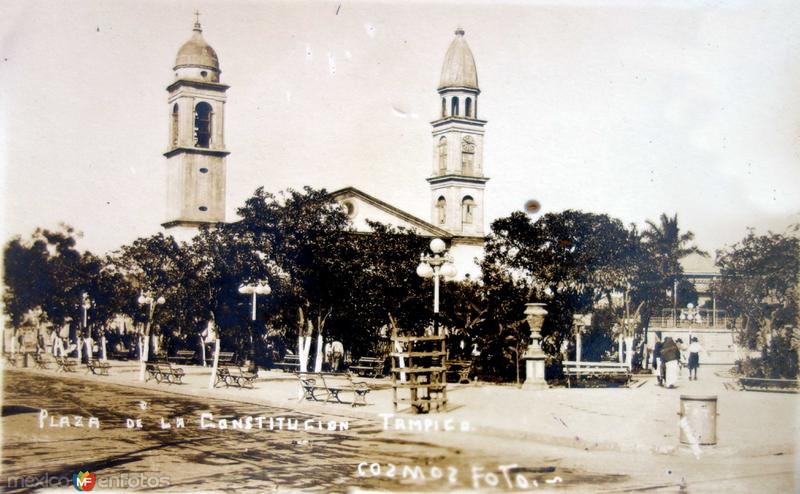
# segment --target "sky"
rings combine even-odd
[[[3,241],[64,222],[83,232],[78,246],[100,254],[159,231],[165,218],[168,123],[167,87],[178,48],[191,36],[195,9],[199,9],[204,36],[220,57],[222,83],[230,85],[225,117],[228,221],[259,185],[272,192],[309,185],[332,190],[351,185],[429,221],[429,177],[433,164],[431,126],[440,105],[436,90],[444,56],[458,26],[463,27],[477,64],[480,87],[479,117],[485,120],[486,223],[521,209],[529,198],[539,200],[544,213],[572,209],[604,213],[641,226],[663,213],[678,214],[680,226],[694,232],[699,246],[711,252],[744,238],[748,227],[781,232],[800,218],[800,5],[797,1],[621,1],[439,2],[265,1],[4,1],[0,18],[0,157],[3,198]]]

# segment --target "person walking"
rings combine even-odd
[[[697,337],[692,337],[691,342],[688,348],[689,357],[688,358],[689,380],[697,380],[697,370],[699,366],[699,353],[702,352],[708,356],[708,354],[700,344]]]
[[[660,354],[662,346],[662,332],[655,332],[655,341],[653,349],[653,357],[652,364],[657,373],[658,386],[663,386],[664,378],[664,367],[661,358]]]
[[[660,352],[661,360],[665,369],[665,385],[669,388],[674,388],[678,378],[678,368],[680,356],[680,351],[674,340],[670,337],[666,337],[662,345]]]

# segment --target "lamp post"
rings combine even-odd
[[[92,307],[92,302],[87,292],[83,292],[82,295],[83,322],[83,327],[85,331],[88,327],[87,320],[87,314],[88,310]]]
[[[145,367],[149,352],[149,338],[150,328],[156,305],[161,305],[165,303],[165,299],[162,295],[156,298],[149,291],[141,293],[137,300],[140,305],[148,305],[148,314],[143,341],[141,344],[140,353],[140,378],[139,380],[143,382],[145,377]]]
[[[544,377],[544,362],[545,356],[540,344],[541,336],[541,330],[545,317],[548,313],[545,309],[545,303],[527,303],[525,313],[527,321],[531,331],[531,341],[523,358],[526,362],[526,378],[523,388],[536,390],[549,388]]]
[[[437,336],[439,335],[439,326],[438,322],[439,306],[439,280],[440,276],[451,278],[455,277],[457,273],[457,269],[453,263],[453,259],[446,250],[446,246],[444,241],[438,238],[434,238],[430,243],[429,247],[433,255],[420,254],[420,263],[416,270],[419,277],[426,278],[434,278],[434,304],[433,308],[434,316],[434,329]]]
[[[252,304],[251,320],[255,323],[257,314],[257,295],[269,295],[271,292],[271,288],[266,281],[260,281],[256,283],[242,284],[237,291],[242,294],[252,295]],[[215,347],[214,361],[212,367],[212,379],[215,377],[218,360],[218,343],[219,339],[217,339],[217,344]],[[254,366],[253,333],[251,328],[250,335],[250,348],[249,357],[251,362],[251,366]]]
[[[252,294],[252,308],[251,321],[256,321],[257,295],[268,295],[271,293],[271,289],[265,280],[257,283],[245,284],[240,285],[238,291],[242,294]]]

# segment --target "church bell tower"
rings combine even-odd
[[[473,55],[464,38],[465,31],[460,28],[455,31],[455,37],[447,51],[442,69],[438,90],[441,100],[441,111],[440,118],[432,122],[433,148],[433,165],[432,176],[427,179],[431,188],[431,222],[457,237],[484,238],[484,189],[488,178],[484,176],[483,157],[484,127],[487,121],[478,119],[478,97],[480,93],[476,67]]]
[[[228,86],[220,83],[219,61],[216,52],[203,38],[199,19],[195,22],[192,37],[179,49],[173,70],[175,79],[167,88],[169,107],[169,136],[168,149],[165,153],[167,169],[167,215],[163,227],[178,240],[190,240],[201,224],[216,224],[225,221],[226,179],[226,156],[230,153],[225,149],[224,136],[224,110]]]

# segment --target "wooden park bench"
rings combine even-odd
[[[178,350],[174,356],[166,358],[169,361],[173,361],[178,364],[186,365],[190,363],[194,360],[196,353],[195,351],[187,350]]]
[[[58,367],[57,368],[58,371],[69,372],[75,372],[78,364],[78,360],[65,357],[55,357],[55,361]]]
[[[253,384],[258,376],[257,372],[252,372],[245,369],[238,365],[232,364],[231,365],[219,366],[217,370],[216,380],[214,386],[216,387],[218,383],[223,383],[227,387],[234,386],[242,388],[253,388]]]
[[[111,350],[108,355],[110,359],[119,360],[123,360],[128,361],[131,357],[130,351],[123,351]]]
[[[87,369],[87,373],[90,372],[94,375],[99,375],[108,376],[108,372],[111,367],[109,363],[105,361],[94,360],[90,360],[86,362]]]
[[[38,353],[34,353],[33,357],[35,368],[40,369],[47,370],[49,369],[50,361],[44,358],[44,354]]]
[[[563,361],[563,367],[564,373],[567,378],[568,387],[571,386],[571,378],[575,377],[576,381],[582,378],[588,378],[612,381],[621,381],[627,386],[631,378],[631,373],[627,364],[616,362],[591,362]]]
[[[464,360],[448,360],[446,363],[446,377],[448,382],[469,383],[470,381],[470,374],[472,367],[472,361]]]
[[[287,354],[283,361],[274,363],[275,367],[279,368],[285,372],[298,372],[300,368],[300,359],[298,355]]]
[[[297,373],[303,393],[301,399],[307,399],[313,401],[327,402],[332,400],[338,403],[344,404],[348,403],[352,406],[361,405],[367,405],[366,396],[371,390],[366,382],[354,382],[351,374],[315,373]],[[348,393],[353,392],[353,401],[350,402],[341,400],[341,393]]]
[[[763,391],[786,392],[795,393],[800,392],[800,380],[796,379],[780,379],[762,378],[742,377],[738,379],[742,390],[751,391]]]
[[[349,370],[359,376],[364,377],[373,377],[378,378],[382,377],[385,359],[374,357],[360,357],[356,365],[349,366]]]
[[[158,383],[165,382],[172,384],[182,384],[182,379],[185,374],[184,370],[178,367],[174,367],[168,362],[166,363],[147,363],[145,368],[147,375],[145,381],[147,381],[152,378]]]
[[[219,366],[227,365],[233,363],[234,359],[234,352],[224,352],[220,351],[217,361]],[[207,354],[207,362],[209,365],[213,365],[213,352],[209,353],[211,354]]]

